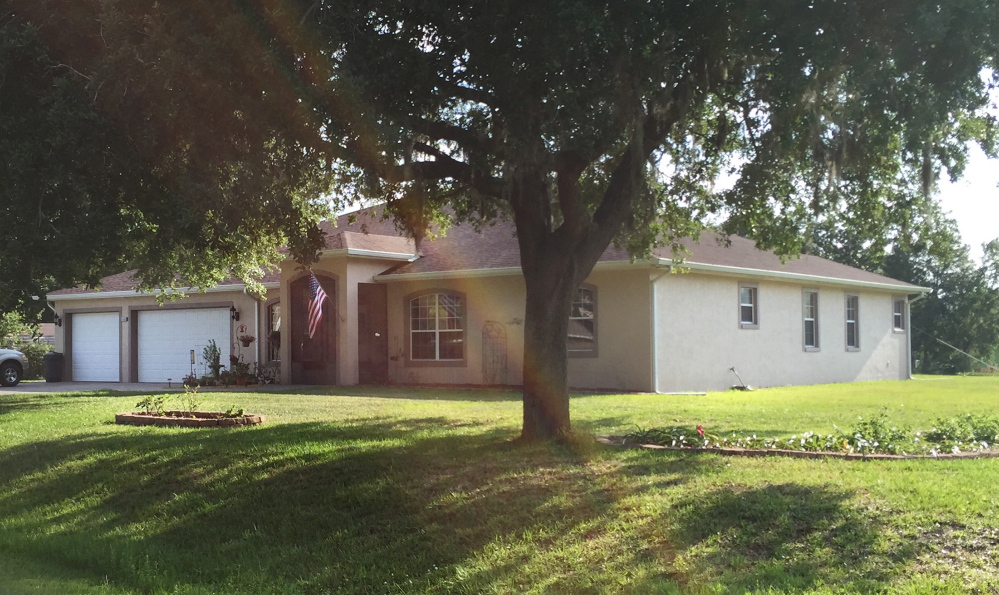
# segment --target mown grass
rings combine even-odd
[[[264,426],[221,431],[124,427],[109,423],[115,412],[133,409],[137,395],[99,394],[3,397],[0,401],[0,593],[75,593],[113,595],[132,593],[658,593],[995,592],[999,589],[998,460],[869,462],[772,458],[744,459],[686,453],[621,450],[595,445],[584,432],[623,433],[639,425],[702,424],[713,430],[775,436],[848,427],[859,417],[886,411],[897,423],[925,429],[938,417],[968,412],[997,414],[999,378],[921,378],[911,382],[866,383],[689,396],[637,395],[575,395],[571,404],[578,439],[562,446],[515,444],[521,414],[518,394],[498,391],[443,391],[396,388],[205,394],[203,408],[225,409],[233,404],[270,417]]]

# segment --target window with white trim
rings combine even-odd
[[[906,305],[906,301],[903,299],[893,299],[893,330],[898,331],[904,331],[906,327],[905,311]]]
[[[409,301],[410,343],[409,358],[414,361],[462,361],[465,356],[464,344],[465,340],[465,305],[463,296],[449,293],[430,293],[415,297]]]
[[[818,308],[818,292],[812,291],[805,291],[803,294],[803,342],[805,350],[816,351],[819,349]]]
[[[741,328],[758,328],[759,324],[758,297],[758,287],[754,285],[739,284],[739,323]]]
[[[859,296],[853,295],[846,295],[846,346],[848,350],[860,350],[859,331]]]
[[[567,350],[569,355],[578,356],[595,355],[597,351],[596,332],[596,287],[587,285],[577,288],[570,309],[567,336]]]

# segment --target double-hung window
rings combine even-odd
[[[859,307],[859,296],[853,295],[846,295],[846,346],[847,350],[860,350]]]
[[[759,327],[758,287],[754,285],[744,284],[739,284],[739,324],[740,328],[747,328],[754,329]]]
[[[906,301],[903,299],[893,299],[893,330],[898,331],[904,331],[906,327],[905,309],[906,305]]]
[[[465,305],[463,296],[451,293],[427,293],[408,300],[409,336],[409,359],[414,362],[462,362],[465,357]]]
[[[578,357],[597,356],[596,317],[597,298],[596,287],[585,285],[577,288],[570,308],[567,335],[567,351],[570,356]]]
[[[819,349],[818,304],[818,292],[814,291],[803,291],[803,344],[806,351],[816,351]]]

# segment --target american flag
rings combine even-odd
[[[312,339],[315,333],[318,328],[323,316],[323,302],[327,299],[327,295],[322,288],[314,274],[312,274],[310,280],[310,299],[308,313],[308,330],[309,338]]]

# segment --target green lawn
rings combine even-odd
[[[581,437],[571,446],[524,446],[515,443],[521,412],[516,392],[346,388],[331,392],[205,393],[202,409],[225,409],[234,404],[269,417],[265,426],[226,430],[139,428],[110,424],[115,412],[134,409],[136,395],[102,394],[0,397],[0,593],[544,593],[654,593],[997,592],[999,588],[999,460],[860,462],[774,458],[751,459],[601,447]],[[623,433],[636,427],[702,423],[710,431],[784,436],[808,430],[827,432],[886,409],[896,423],[926,430],[936,418],[968,412],[999,414],[999,378],[922,378],[909,382],[865,383],[688,396],[638,395],[575,395],[571,404],[575,427],[590,433]]]

